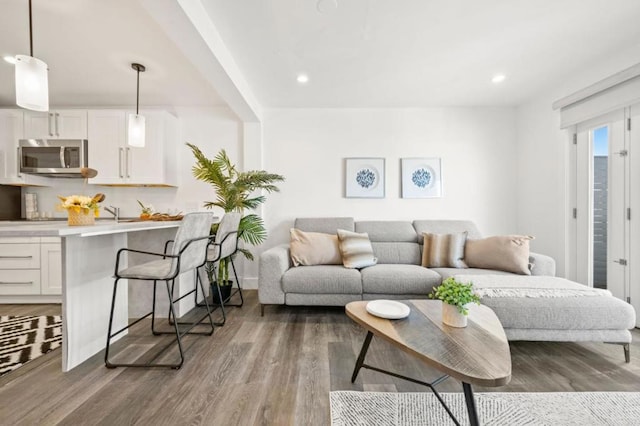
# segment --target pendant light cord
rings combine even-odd
[[[32,2],[33,1],[29,0],[29,30],[30,50],[30,56],[33,57],[33,44],[32,25]]]
[[[137,72],[137,87],[136,106],[136,116],[139,115],[139,82],[140,70],[138,67]]]

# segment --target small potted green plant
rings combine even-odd
[[[442,282],[440,286],[435,287],[432,292],[427,296],[431,299],[437,299],[443,301],[442,310],[442,322],[453,327],[466,327],[468,311],[467,305],[470,303],[475,303],[479,305],[480,299],[473,291],[473,287],[472,283],[464,283],[457,281],[451,276]]]

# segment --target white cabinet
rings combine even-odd
[[[62,287],[62,267],[61,244],[60,238],[54,237],[27,237],[23,238],[0,238],[0,296],[26,296],[61,295]]]
[[[0,109],[0,184],[11,185],[48,185],[48,179],[40,176],[28,175],[20,174],[19,170],[18,151],[18,140],[24,138],[24,112],[20,109]]]
[[[40,247],[40,264],[41,294],[46,295],[60,295],[62,291],[62,255],[60,238],[48,238],[42,237],[42,241]]]
[[[126,133],[128,116],[129,112],[120,110],[89,110],[88,115],[89,167],[98,170],[98,176],[88,183],[118,186],[175,186],[177,182],[176,164],[177,132],[176,118],[165,111],[140,111],[145,116],[146,126],[145,148],[129,147],[126,142]]]
[[[24,134],[26,139],[87,139],[87,110],[51,110],[48,112],[42,112],[24,111]]]
[[[124,159],[126,115],[124,111],[114,110],[90,110],[88,114],[88,166],[98,171],[98,177],[89,180],[90,183],[99,184],[123,184],[125,176],[123,164]]]

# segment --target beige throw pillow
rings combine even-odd
[[[422,262],[423,267],[439,267],[468,268],[463,259],[464,255],[465,244],[467,237],[467,232],[465,232],[450,234],[439,234],[423,233],[424,239]]]
[[[340,250],[342,257],[343,265],[347,268],[362,268],[375,265],[378,262],[374,255],[372,246],[367,233],[358,233],[337,229]]]
[[[342,264],[342,261],[338,243],[338,239],[336,235],[312,232],[306,232],[293,228],[290,231],[290,249],[291,259],[294,266],[331,265]]]
[[[529,268],[529,241],[534,238],[530,236],[510,235],[512,236],[497,236],[474,240],[475,239],[467,239],[465,247],[465,253],[464,260],[468,267],[474,268],[493,269],[525,275],[531,275]]]

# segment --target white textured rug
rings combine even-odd
[[[573,393],[475,393],[480,423],[484,426],[509,425],[561,426],[578,425],[582,426],[603,425],[640,425],[640,393],[630,392],[577,392]],[[438,401],[430,391],[422,393],[409,393],[337,391],[330,393],[331,419],[333,426],[373,425],[378,426],[403,426],[450,425],[454,424]],[[462,425],[469,424],[463,393],[440,393]]]

